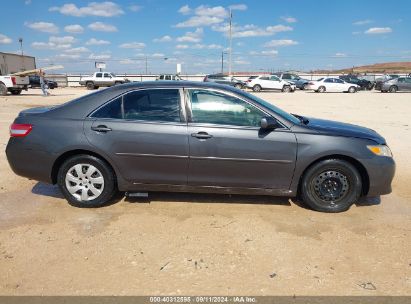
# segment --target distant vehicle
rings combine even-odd
[[[212,82],[216,83],[221,84],[232,86],[240,89],[244,88],[246,84],[245,82],[240,80],[233,77],[222,74],[209,74],[211,75],[206,75],[203,81],[206,82]]]
[[[29,77],[27,77],[6,75],[4,76],[0,76],[0,96],[6,96],[9,91],[12,95],[17,95],[21,94],[22,90],[27,90],[27,89],[29,85]]]
[[[257,77],[246,83],[247,88],[251,89],[255,92],[259,92],[263,90],[280,90],[283,92],[294,92],[296,88],[296,85],[290,82],[280,79],[278,76],[274,75],[263,75]]]
[[[324,93],[325,92],[346,92],[353,93],[357,92],[360,88],[360,86],[356,84],[348,83],[338,78],[332,77],[327,77],[325,78],[321,78],[315,81],[310,81],[307,87],[308,90],[313,90],[316,92]]]
[[[348,83],[356,84],[359,85],[362,90],[372,90],[374,86],[374,83],[370,81],[365,79],[359,78],[357,76],[351,75],[342,75],[344,76],[339,76],[339,78]]]
[[[156,79],[157,80],[167,80],[171,81],[176,80],[182,80],[182,79],[179,75],[169,74],[163,74],[159,75]]]
[[[373,130],[350,124],[290,114],[254,95],[232,87],[212,83],[172,81],[163,82],[149,81],[114,87],[84,96],[60,106],[28,109],[22,111],[10,126],[10,138],[6,148],[6,155],[11,168],[16,174],[32,179],[59,185],[62,193],[71,205],[79,207],[99,207],[115,201],[117,191],[141,192],[154,191],[275,195],[290,197],[300,196],[302,201],[314,210],[325,212],[342,212],[365,196],[373,197],[390,193],[396,166],[391,151],[383,137]]]
[[[41,86],[40,81],[40,77],[37,75],[31,75],[33,76],[29,76],[29,83],[31,88],[40,88]],[[45,82],[49,89],[54,89],[58,87],[58,82],[46,79],[45,78]]]
[[[384,82],[391,79],[395,79],[399,77],[399,75],[393,74],[386,74],[376,79],[374,89],[377,90],[381,90]]]
[[[100,87],[108,87],[125,83],[129,82],[129,80],[128,79],[123,77],[119,77],[112,73],[108,72],[96,72],[90,77],[82,77],[80,81],[80,85],[85,85],[89,90],[96,89]]]
[[[381,92],[387,92],[394,93],[398,91],[411,91],[411,78],[409,77],[398,77],[400,78],[396,78],[388,80],[383,83],[382,84],[381,88]]]
[[[299,76],[295,74],[291,73],[275,73],[273,74],[277,76],[281,79],[295,84],[297,88],[298,88],[301,90],[305,90],[310,80],[302,78]]]

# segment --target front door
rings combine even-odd
[[[268,115],[243,99],[217,91],[202,89],[191,89],[187,94],[191,103],[191,120],[188,125],[190,153],[188,177],[188,184],[192,186],[207,186],[249,188],[259,188],[285,190],[289,188],[295,165],[297,146],[295,135],[284,127],[268,132],[263,132],[259,126],[261,118]]]
[[[281,79],[276,76],[272,75],[271,77],[270,75],[270,88],[278,90],[281,90],[282,88],[282,84]]]
[[[181,101],[180,89],[147,89],[133,91],[117,98],[108,103],[93,113],[85,123],[84,128],[87,138],[91,144],[95,146],[98,152],[111,159],[117,166],[123,178],[132,183],[141,184],[169,184],[186,185],[187,181],[188,153],[188,146],[187,125],[184,118]]]

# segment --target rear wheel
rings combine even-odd
[[[254,85],[252,89],[253,89],[254,92],[260,92],[262,89],[263,88],[259,85]]]
[[[87,89],[91,90],[95,89],[95,86],[93,82],[87,82],[86,85]]]
[[[389,92],[392,93],[396,93],[398,89],[396,86],[392,86],[389,88]]]
[[[12,90],[10,91],[12,95],[17,95],[21,94],[22,90],[20,89],[14,89],[16,90]]]
[[[321,86],[318,88],[318,92],[320,93],[324,93],[326,90],[327,89],[323,86]]]
[[[352,87],[349,87],[348,92],[351,93],[355,93],[357,91],[355,87],[354,86],[350,86]]]
[[[327,159],[319,162],[310,167],[304,175],[302,179],[301,188],[301,195],[303,200],[308,206],[317,211],[334,213],[348,210],[360,197],[362,192],[362,182],[361,177],[357,169],[350,163],[346,161],[337,159]]]
[[[6,96],[8,91],[6,86],[2,83],[0,83],[0,96]]]
[[[88,155],[77,155],[66,160],[59,169],[58,176],[58,184],[63,194],[68,201],[70,205],[83,208],[84,207],[101,207],[111,202],[117,192],[116,179],[115,174],[111,167],[104,161],[96,157]]]

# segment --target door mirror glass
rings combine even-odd
[[[278,125],[277,121],[274,118],[270,117],[263,117],[260,122],[260,125],[262,129],[275,129]]]

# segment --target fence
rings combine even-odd
[[[81,78],[90,75],[72,74],[61,75],[57,75],[48,74],[47,77],[48,79],[56,81],[60,87],[76,87],[80,86],[79,82]],[[117,76],[126,78],[133,82],[146,81],[152,81],[157,79],[157,75],[131,74],[117,74]],[[299,77],[311,80],[316,80],[323,77],[337,77],[343,74],[321,74],[299,73]],[[195,75],[179,75],[183,80],[196,81],[203,81],[205,74],[199,74]],[[235,77],[240,80],[247,80],[249,76],[258,75],[258,73],[251,74],[236,74]],[[362,76],[368,80],[373,81],[377,78],[382,76],[384,74],[369,74],[365,76]],[[400,76],[406,76],[405,74]]]

